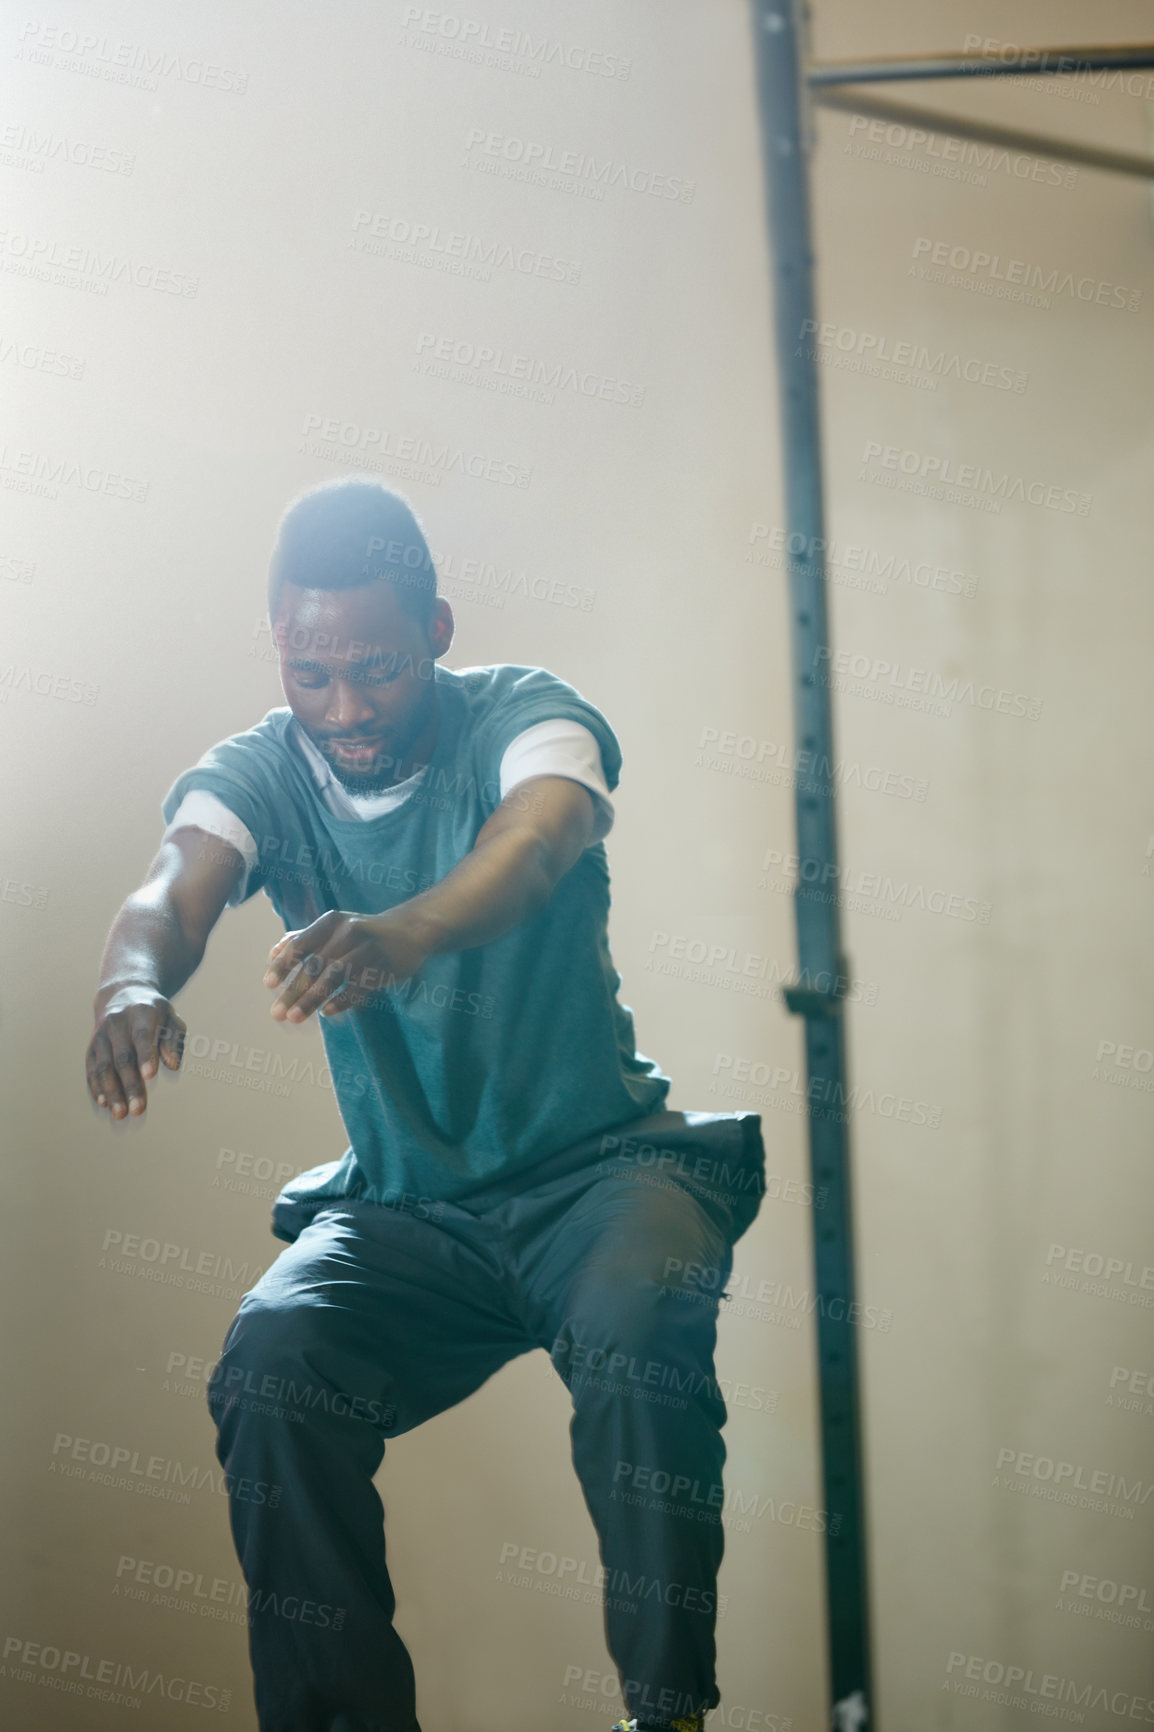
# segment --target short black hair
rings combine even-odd
[[[268,587],[269,620],[275,625],[285,583],[311,589],[342,590],[384,579],[393,583],[407,611],[427,626],[431,622],[437,596],[437,576],[424,531],[411,504],[399,493],[364,477],[348,477],[317,485],[295,498],[281,518],[270,564]]]

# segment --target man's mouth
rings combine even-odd
[[[359,764],[371,762],[381,752],[383,742],[380,738],[372,741],[351,741],[329,740],[329,748],[346,763]]]

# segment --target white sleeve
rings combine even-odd
[[[591,731],[577,722],[560,718],[543,721],[523,731],[512,740],[502,756],[499,774],[501,799],[520,782],[537,775],[556,775],[577,781],[589,789],[596,809],[594,830],[589,846],[603,839],[613,826],[614,812],[611,796],[605,779],[598,742]]]
[[[244,899],[247,880],[258,859],[258,848],[249,830],[235,813],[216,796],[204,790],[194,790],[185,795],[164,833],[162,841],[167,840],[172,832],[182,826],[192,826],[227,841],[241,853],[245,862],[246,869],[225,906],[238,906]]]

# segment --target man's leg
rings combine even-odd
[[[466,1397],[508,1360],[536,1345],[508,1310],[491,1259],[463,1234],[397,1209],[354,1203],[322,1210],[242,1301],[210,1383],[209,1405],[218,1428],[217,1455],[227,1475],[233,1536],[249,1590],[250,1649],[261,1732],[419,1732],[411,1659],[392,1622],[396,1603],[385,1560],[382,1505],[372,1481],[388,1437],[400,1435]]]
[[[608,1648],[620,1672],[628,1711],[646,1726],[693,1718],[721,1701],[715,1678],[716,1580],[724,1549],[721,1509],[726,1407],[713,1371],[718,1300],[732,1269],[731,1223],[725,1210],[709,1210],[679,1184],[626,1172],[593,1179],[561,1215],[551,1209],[547,1231],[528,1263],[533,1322],[573,1398],[572,1457],[601,1543]]]

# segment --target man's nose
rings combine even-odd
[[[326,724],[335,728],[345,727],[356,730],[374,717],[375,711],[366,693],[355,685],[337,680],[332,683],[330,700],[326,710]]]

